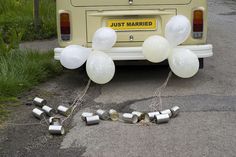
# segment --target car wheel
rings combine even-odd
[[[199,64],[200,62],[199,67],[201,69],[205,68],[204,67],[204,59],[203,58],[199,58]]]

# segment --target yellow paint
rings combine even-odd
[[[157,19],[153,18],[148,18],[144,19],[113,19],[107,20],[107,27],[109,27],[115,30],[119,31],[136,30],[156,30],[157,28]]]

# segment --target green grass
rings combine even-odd
[[[27,52],[19,50],[19,44],[21,41],[50,38],[56,36],[56,5],[54,0],[40,0],[40,26],[39,31],[35,30],[34,26],[33,9],[33,0],[0,0],[0,122],[6,118],[10,111],[10,108],[20,103],[17,97],[26,91],[43,81],[45,81],[50,77],[57,75],[63,71],[61,65],[53,60],[53,52],[43,53],[29,51]]]
[[[19,105],[20,104],[19,100],[15,97],[0,97],[0,125],[1,123],[1,122],[5,120],[8,116],[10,112],[11,112],[9,108],[11,107],[15,107]]]
[[[18,50],[12,50],[6,54],[0,52],[0,122],[9,112],[7,109],[7,104],[13,104],[17,102],[17,97],[25,91],[30,89],[34,86],[38,84],[43,81],[45,81],[50,77],[52,77],[61,73],[62,69],[61,65],[57,62],[53,60],[53,52],[43,53],[34,52],[30,51],[26,52],[16,49]]]
[[[7,42],[14,32],[20,39],[21,40],[31,40],[40,39],[51,38],[56,36],[56,5],[54,0],[40,0],[40,19],[41,19],[39,31],[35,30],[34,26],[33,9],[33,0],[0,0],[0,31],[3,35],[3,39]]]
[[[59,63],[55,62],[53,59],[53,52],[45,53],[32,52],[28,51],[29,52],[24,52],[19,50],[15,50],[6,55],[0,56],[0,99],[3,95],[5,97],[9,97],[16,96],[20,93],[45,80],[49,77],[53,76],[59,73],[62,69]]]

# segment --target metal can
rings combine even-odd
[[[90,117],[94,115],[93,113],[87,112],[83,112],[81,116],[81,118],[84,122],[86,119],[86,117]]]
[[[145,114],[144,113],[137,111],[133,111],[132,114],[137,116],[139,121],[143,120],[145,117],[144,118]]]
[[[49,133],[53,135],[64,135],[65,134],[65,130],[63,126],[59,125],[50,125],[49,128]]]
[[[68,116],[69,114],[69,108],[66,107],[62,105],[61,105],[59,106],[58,106],[57,110],[59,114],[63,115],[64,116]]]
[[[41,110],[37,108],[36,108],[32,110],[32,114],[37,118],[39,119],[43,119],[43,118],[45,115],[45,113]]]
[[[42,108],[42,109],[48,116],[52,116],[53,114],[53,108],[50,107],[46,105],[45,104]]]
[[[122,117],[122,118],[124,122],[134,124],[138,122],[138,117],[139,116],[128,113],[124,113]]]
[[[99,117],[101,120],[108,120],[109,118],[109,112],[104,110],[99,109],[99,110],[96,111],[96,113]]]
[[[148,122],[150,122],[151,121],[149,117],[148,113],[144,113],[142,120],[147,123]]]
[[[156,111],[158,112],[151,112],[147,113],[147,115],[149,119],[149,121],[153,121],[155,119],[155,115],[160,115],[160,112]],[[147,118],[147,117],[146,116],[146,118]]]
[[[116,121],[119,120],[119,114],[116,110],[112,109],[110,109],[109,112],[109,116],[112,121]]]
[[[168,123],[170,119],[169,114],[158,114],[160,115],[155,115],[155,120],[157,124],[166,123]]]
[[[176,117],[179,113],[180,111],[180,107],[176,106],[175,106],[170,109],[172,113],[172,117]]]
[[[52,125],[61,125],[61,119],[58,117],[50,117],[49,120],[49,124]]]
[[[36,96],[33,100],[33,104],[39,107],[42,107],[47,104],[47,101],[41,98],[37,97]]]
[[[96,116],[90,116],[85,118],[86,125],[94,125],[99,124],[100,120],[98,115],[94,115]]]
[[[164,114],[168,114],[170,118],[172,115],[172,113],[170,109],[167,109],[162,111],[159,113]]]

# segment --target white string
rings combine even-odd
[[[45,126],[49,126],[49,125],[45,117],[46,116],[43,116],[43,120],[42,118],[39,123],[4,123],[4,126],[27,126],[38,125]],[[43,123],[44,121],[46,124],[46,125]]]
[[[172,71],[170,71],[167,78],[163,84],[158,88],[156,90],[154,93],[153,97],[154,97],[150,105],[149,104],[150,108],[151,108],[155,111],[162,110],[162,101],[161,94],[162,92],[166,87],[172,75]],[[159,106],[159,110],[158,108]]]
[[[44,121],[45,121],[48,126],[50,125],[45,116],[43,116]]]
[[[154,111],[158,111],[158,106],[160,107],[159,110],[162,110],[162,101],[161,94],[162,92],[166,87],[172,75],[172,71],[171,70],[168,74],[168,76],[165,81],[161,86],[156,89],[153,95],[154,98],[151,103],[150,106]],[[124,122],[123,119],[122,120],[119,116],[118,122]],[[139,124],[142,125],[147,125],[147,123],[142,123],[144,124]]]
[[[76,98],[74,100],[70,108],[70,110],[71,110],[69,115],[63,120],[62,119],[62,123],[60,124],[64,124],[64,122],[70,118],[73,114],[74,110],[78,107],[81,108],[82,106],[83,99],[87,92],[90,86],[91,82],[90,78],[85,88],[82,93],[83,94],[78,94]]]
[[[6,123],[3,125],[7,126],[5,125],[11,126],[9,125],[16,126],[24,126],[37,125],[43,125],[40,123],[27,123],[25,124],[21,123],[23,124],[18,123],[20,124],[12,123]]]

